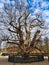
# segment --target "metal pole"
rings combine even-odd
[[[12,64],[15,65],[15,64],[16,63]]]
[[[14,59],[14,61],[13,65],[15,65],[15,55],[13,59]]]

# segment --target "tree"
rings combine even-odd
[[[43,23],[44,23],[42,19],[38,18],[39,16],[37,17],[35,16],[35,18],[30,19],[30,12],[26,9],[25,4],[22,0],[21,0],[21,4],[20,4],[14,0],[14,5],[12,7],[11,4],[9,4],[9,3],[7,4],[7,3],[4,4],[4,14],[3,15],[5,14],[4,20],[5,20],[5,22],[3,20],[4,24],[6,24],[6,27],[10,33],[11,35],[11,38],[10,37],[7,39],[7,43],[10,43],[10,44],[16,44],[18,47],[20,49],[18,50],[19,54],[24,55],[24,54],[29,54],[30,50],[32,50],[33,48],[38,48],[36,47],[36,43],[40,36],[39,36],[40,30],[38,28],[34,34],[34,37],[31,39],[31,32],[34,29],[34,27],[40,27],[40,28],[44,28],[42,27],[43,26]],[[35,46],[34,45],[35,45]],[[19,51],[20,50],[20,51]]]
[[[45,41],[46,49],[46,51],[44,52],[48,53],[48,38],[46,36],[44,40]]]

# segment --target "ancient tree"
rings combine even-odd
[[[38,17],[40,17],[40,14],[36,16],[31,18],[29,10],[26,9],[25,4],[22,0],[21,3],[21,5],[15,1],[14,0],[14,4],[12,7],[11,4],[6,4],[5,2],[4,6],[4,10],[5,18],[4,16],[5,22],[3,23],[5,23],[8,30],[10,33],[11,37],[11,39],[9,35],[9,38],[8,36],[7,43],[14,44],[16,44],[18,47],[18,54],[24,55],[25,54],[29,54],[29,53],[32,49],[37,48],[38,49],[36,46],[38,43],[39,38],[40,40],[41,35],[38,34],[40,34],[40,30],[38,28],[34,34],[34,35],[33,37],[31,31],[36,27],[43,28],[43,25],[44,21]]]

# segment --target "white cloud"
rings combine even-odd
[[[49,28],[49,10],[44,10],[42,14],[43,18],[46,22],[45,21],[45,26],[48,26]]]
[[[49,17],[49,10],[44,10],[42,14],[43,18],[44,19],[48,19]]]
[[[3,3],[0,3],[0,8],[4,7],[3,6]]]
[[[8,3],[11,1],[8,0],[0,0],[2,3],[6,3],[4,2]]]
[[[45,8],[49,6],[49,3],[47,2],[43,2],[41,6],[43,8]]]
[[[42,13],[40,9],[35,9],[34,14],[42,15],[40,14]]]

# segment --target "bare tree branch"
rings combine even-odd
[[[12,30],[9,28],[8,27],[8,31],[15,33],[17,33],[17,32]]]
[[[21,45],[16,42],[12,42],[8,41],[7,43],[12,44]]]

